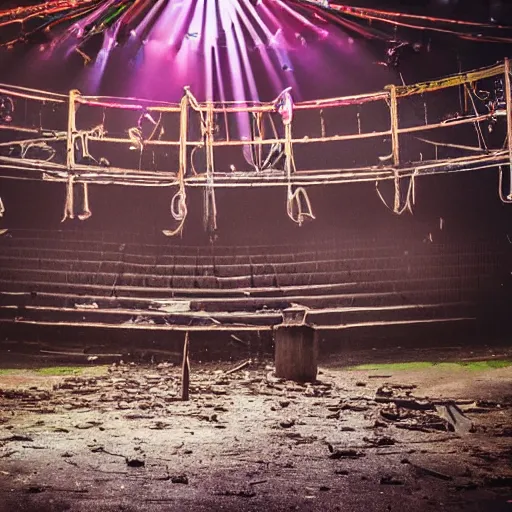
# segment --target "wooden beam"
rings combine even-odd
[[[254,326],[256,325],[230,325],[214,324],[206,326],[173,325],[135,324],[107,324],[99,322],[77,322],[55,321],[45,321],[13,320],[0,319],[0,324],[23,325],[30,325],[55,327],[94,328],[114,329],[135,330],[167,331],[198,332],[225,331],[230,332],[255,331],[271,331],[274,327],[270,325]]]
[[[509,193],[506,200],[512,200],[512,97],[511,74],[511,69],[510,60],[506,57],[504,66],[505,72],[505,91],[506,97],[507,117],[507,141],[509,160],[510,178],[509,189]]]

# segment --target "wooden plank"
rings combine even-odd
[[[485,279],[493,279],[492,274],[483,274],[476,276],[461,276],[445,278],[439,277],[430,277],[423,279],[415,279],[405,280],[397,279],[367,282],[352,282],[328,284],[272,287],[217,289],[146,287],[81,284],[71,284],[40,281],[12,281],[0,279],[0,287],[5,291],[53,291],[57,289],[69,291],[79,290],[83,293],[92,290],[101,290],[107,295],[129,296],[135,294],[150,296],[155,299],[169,298],[167,299],[188,298],[197,300],[202,297],[271,297],[276,298],[303,291],[313,295],[329,291],[344,291],[348,293],[392,291],[399,292],[411,291],[421,288],[427,289],[436,288],[440,285],[458,287],[464,287],[470,284],[480,288]]]
[[[402,326],[409,325],[436,324],[469,321],[475,321],[476,317],[459,317],[455,318],[429,319],[398,321],[363,322],[355,324],[343,324],[323,326],[319,325],[315,325],[316,329],[327,330],[340,330],[361,328],[370,327]]]
[[[453,87],[467,83],[472,83],[487,78],[493,77],[502,74],[504,69],[504,65],[500,63],[500,64],[477,70],[450,76],[436,80],[432,80],[407,86],[397,86],[397,92],[398,96],[402,97],[436,91],[446,88]]]
[[[387,292],[348,294],[310,295],[295,295],[279,297],[261,297],[257,298],[233,297],[224,298],[214,297],[208,298],[190,299],[190,306],[193,311],[216,312],[224,311],[228,312],[241,310],[248,311],[259,309],[264,307],[281,309],[289,306],[291,302],[302,304],[307,307],[316,308],[335,306],[344,307],[372,307],[376,304],[391,306],[404,303],[415,304],[422,303],[426,297],[434,297],[450,301],[476,299],[477,291],[473,288],[466,288],[454,289],[448,285],[441,288],[434,288],[430,290],[421,289],[405,294],[401,292]],[[118,297],[94,295],[81,295],[69,293],[59,293],[39,292],[33,296],[31,292],[12,292],[0,291],[0,303],[6,305],[37,305],[65,307],[64,304],[95,302],[102,304],[107,308],[133,309],[146,309],[151,306],[156,307],[161,303],[167,301],[145,297]]]
[[[191,332],[196,331],[200,332],[215,331],[239,332],[246,331],[269,331],[274,328],[269,325],[256,326],[252,325],[228,325],[214,324],[206,326],[164,325],[138,324],[107,324],[99,322],[77,322],[55,321],[39,321],[25,320],[21,319],[14,322],[13,321],[0,318],[0,324],[45,326],[62,327],[68,326],[82,329],[99,328],[110,329],[133,330],[162,331],[180,331],[184,332],[189,331]]]
[[[252,331],[272,331],[274,326],[229,325],[220,325],[216,324],[204,326],[162,325],[148,325],[132,324],[126,325],[96,323],[92,322],[63,322],[41,321],[19,320],[15,322],[10,320],[0,319],[0,324],[45,326],[52,327],[71,327],[88,329],[93,328],[108,329],[162,331],[200,332],[221,331],[233,332]],[[455,318],[450,318],[404,321],[371,322],[367,322],[356,324],[322,325],[315,325],[316,330],[340,330],[364,327],[376,327],[406,325],[414,325],[468,321],[473,321],[477,319],[473,317],[459,317]]]

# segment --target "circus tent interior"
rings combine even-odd
[[[512,7],[504,0],[355,0],[349,4],[334,0],[4,0],[0,8],[0,467],[0,510],[403,510],[510,510],[510,435],[512,427],[510,321],[512,290]]]

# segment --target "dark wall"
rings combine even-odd
[[[423,240],[430,236],[454,238],[481,238],[485,236],[504,236],[512,231],[512,205],[503,205],[498,197],[497,169],[458,174],[448,176],[421,177],[417,181],[417,202],[413,215],[406,213],[398,217],[383,205],[377,195],[373,183],[309,187],[308,191],[316,219],[299,227],[286,216],[286,188],[244,189],[217,190],[218,221],[217,243],[235,245],[284,243],[335,238],[356,234],[362,236],[407,236]],[[90,185],[90,204],[93,215],[88,221],[68,220],[61,224],[66,185],[34,182],[18,182],[3,180],[1,196],[7,210],[0,225],[12,228],[77,230],[82,231],[109,231],[114,235],[122,232],[153,236],[162,243],[166,240],[160,230],[174,228],[176,223],[171,217],[169,205],[173,191],[166,188],[160,189]],[[195,189],[188,192],[189,214],[185,226],[183,238],[168,239],[168,243],[209,243],[210,239],[203,229],[203,192]],[[391,205],[393,191],[390,183],[383,183],[381,189]],[[439,230],[440,218],[444,218],[443,232]]]

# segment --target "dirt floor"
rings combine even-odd
[[[498,354],[476,354],[464,364],[407,364],[371,365],[353,368],[342,367],[335,358],[322,364],[317,383],[304,385],[275,379],[271,362],[255,361],[238,372],[227,374],[237,363],[192,364],[190,402],[180,402],[181,372],[169,362],[151,365],[119,364],[91,367],[66,375],[66,370],[0,370],[0,511],[6,511],[242,511],[403,511],[512,511],[512,366],[495,362],[511,352]],[[425,352],[424,361],[431,361],[436,354]],[[474,363],[486,355],[490,363]]]

